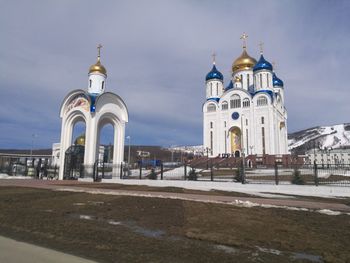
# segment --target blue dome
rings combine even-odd
[[[223,80],[223,76],[221,72],[218,71],[215,65],[213,65],[213,67],[211,71],[206,75],[206,81],[213,79],[218,79]]]
[[[233,84],[232,79],[229,84],[225,89],[225,91],[226,91],[233,88]]]
[[[279,86],[283,87],[284,85],[283,81],[277,77],[275,73],[273,73],[273,86]]]
[[[263,55],[261,55],[259,60],[255,65],[253,69],[253,71],[264,70],[262,69],[267,70],[273,71],[272,70],[273,68],[271,63],[264,59]]]

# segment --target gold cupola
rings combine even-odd
[[[241,70],[251,70],[257,62],[255,59],[249,56],[246,50],[246,40],[248,36],[244,33],[243,34],[241,37],[241,38],[243,41],[243,51],[241,55],[235,60],[232,66],[232,71],[233,73],[238,71]]]
[[[103,45],[98,45],[98,53],[97,62],[91,66],[90,66],[89,70],[89,74],[92,73],[96,72],[99,73],[103,74],[103,75],[107,76],[107,72],[105,67],[101,64],[100,59],[100,50],[102,46]]]
[[[74,144],[77,145],[85,146],[85,134],[81,134],[83,135],[78,136],[75,141]]]

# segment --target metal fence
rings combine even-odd
[[[132,167],[125,167],[121,169],[120,179],[137,179],[172,180],[187,180],[206,181],[237,182],[251,184],[277,184],[322,185],[329,185],[350,186],[350,165],[337,165],[335,164],[324,166],[317,164],[310,165],[290,164],[287,168],[276,163],[274,166],[258,166],[255,168],[244,167],[242,162],[238,162],[234,165],[221,167],[223,166],[213,164],[209,161],[208,163],[197,165],[193,165],[186,163],[180,163],[170,167],[162,164],[156,167],[143,167],[139,165]]]
[[[58,179],[59,168],[56,166],[50,166],[49,164],[40,162],[35,163],[30,165],[22,163],[16,162],[12,163],[11,162],[7,163],[1,163],[0,166],[0,173],[6,174],[10,176],[20,176],[31,177],[39,179],[45,179],[54,180]]]
[[[183,163],[179,162],[175,163],[161,163],[157,166],[137,164],[129,165],[123,163],[117,164],[98,162],[92,165],[82,165],[68,170],[64,172],[64,179],[69,179],[90,178],[97,182],[103,179],[121,179],[130,180],[135,179],[142,180],[147,179],[152,180],[188,180],[205,181],[228,182],[237,182],[251,184],[295,184],[318,185],[329,185],[350,186],[350,164],[329,164],[325,165],[319,164],[304,165],[296,164],[291,164],[287,167],[278,164],[267,166],[246,167],[241,160],[237,160],[233,163],[215,162],[209,159],[196,163]],[[28,176],[39,179],[58,179],[59,168],[56,166],[51,166],[44,162],[39,162],[28,165],[17,162],[0,162],[0,172],[12,176]]]

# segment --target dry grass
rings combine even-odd
[[[306,262],[312,262],[305,259],[293,260],[296,252],[319,256],[319,262],[350,262],[350,254],[348,250],[350,243],[350,217],[345,215],[337,216],[329,216],[316,213],[257,208],[241,208],[228,205],[212,204],[177,200],[120,196],[96,195],[81,193],[59,192],[26,188],[0,187],[0,234],[17,239],[45,246],[103,262]],[[274,249],[282,252],[279,256],[265,249]]]

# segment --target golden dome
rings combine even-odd
[[[234,62],[232,66],[232,72],[235,72],[241,70],[247,70],[252,69],[257,62],[254,58],[250,57],[246,51],[246,48],[244,48],[242,53],[240,57],[237,58]]]
[[[100,57],[98,57],[98,59],[96,63],[94,65],[90,66],[89,71],[89,73],[97,72],[102,74],[107,75],[107,72],[104,66],[102,65],[100,61]]]
[[[85,134],[81,134],[83,135],[78,136],[75,141],[74,144],[77,145],[85,146]]]

